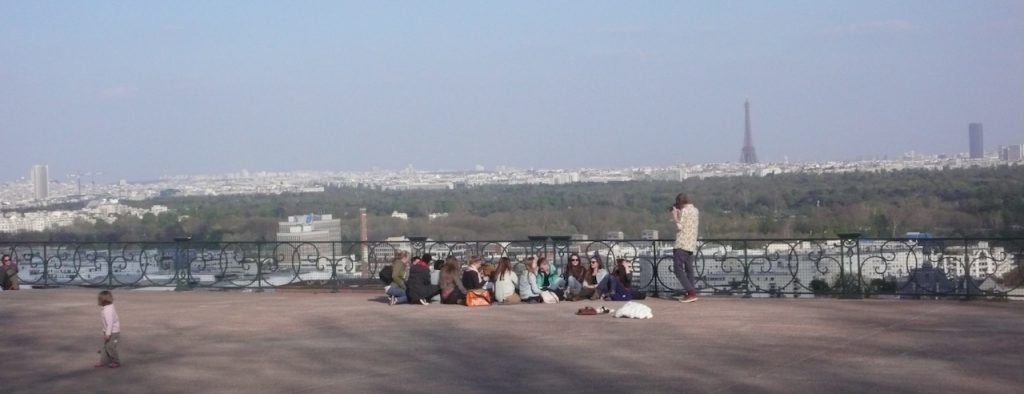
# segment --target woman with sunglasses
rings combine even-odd
[[[592,300],[599,300],[601,297],[601,292],[598,286],[604,279],[607,275],[607,271],[603,267],[599,256],[595,253],[590,259],[589,264],[585,272],[582,285],[583,286],[579,295],[580,298],[588,298]]]
[[[571,253],[562,278],[566,281],[566,289],[565,298],[566,300],[575,301],[583,286],[582,285],[585,269],[582,264],[579,254],[575,253]]]
[[[18,267],[12,261],[10,255],[4,254],[2,257],[2,267],[0,267],[0,276],[3,290],[19,290],[18,271]]]

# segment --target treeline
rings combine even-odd
[[[639,238],[642,229],[659,229],[661,239],[675,236],[666,212],[676,193],[687,192],[701,211],[701,236],[707,238],[776,237],[826,237],[847,231],[880,237],[899,236],[909,231],[925,231],[937,236],[970,236],[987,237],[1024,235],[1024,166],[936,171],[914,170],[880,173],[816,174],[788,174],[763,177],[740,177],[691,179],[681,182],[646,181],[590,184],[514,186],[490,186],[440,191],[384,191],[362,188],[329,188],[323,193],[308,194],[164,198],[132,203],[143,208],[158,203],[172,208],[169,215],[123,218],[112,224],[81,224],[51,232],[4,235],[5,239],[80,241],[169,240],[184,233],[206,241],[274,241],[279,222],[289,215],[328,213],[342,220],[342,240],[359,240],[359,207],[368,209],[370,239],[401,235],[417,235],[446,240],[522,239],[529,235],[588,234],[592,239],[603,238],[607,231],[623,231],[629,239]],[[410,220],[391,219],[392,211],[408,213]],[[428,213],[449,213],[448,217],[429,221]]]

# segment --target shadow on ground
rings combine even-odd
[[[708,299],[689,305],[663,300],[648,300],[656,319],[646,321],[614,319],[609,316],[575,316],[572,312],[584,305],[617,305],[596,302],[470,308],[444,305],[387,307],[379,298],[365,294],[284,294],[115,292],[123,327],[123,369],[92,369],[100,342],[100,324],[93,292],[73,290],[42,290],[0,294],[3,333],[0,345],[9,355],[0,367],[0,379],[4,392],[453,392],[866,392],[915,392],[943,390],[957,392],[1012,392],[1021,386],[1024,304],[932,301],[816,300],[760,300]]]

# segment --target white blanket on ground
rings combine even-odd
[[[651,308],[641,303],[633,301],[630,301],[614,312],[614,317],[620,318],[649,319],[653,318],[653,314]]]

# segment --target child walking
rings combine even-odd
[[[118,316],[113,304],[113,297],[111,292],[104,290],[99,293],[98,298],[98,304],[101,308],[101,319],[103,324],[104,342],[103,346],[99,352],[101,355],[100,361],[94,366],[97,368],[107,367],[112,368],[116,368],[120,367],[120,361],[117,348],[119,343],[120,327]]]

